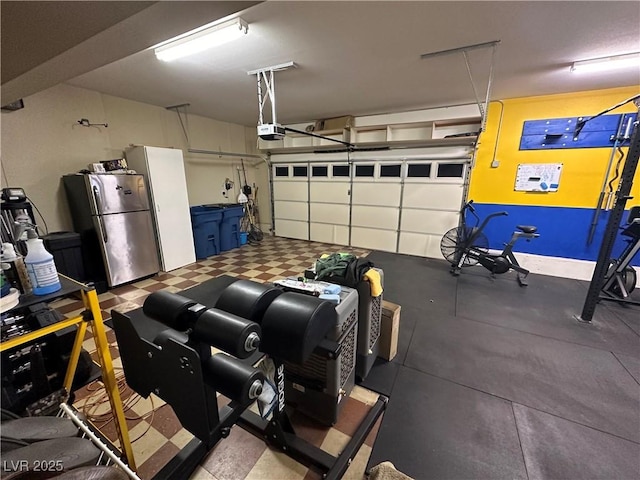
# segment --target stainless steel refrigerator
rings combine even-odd
[[[154,274],[159,272],[158,247],[148,200],[147,188],[143,174],[73,174],[63,176],[63,181],[75,229],[81,236],[85,265],[90,280],[95,281],[106,280],[108,286],[112,287]]]

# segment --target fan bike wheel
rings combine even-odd
[[[621,273],[621,279],[624,285],[627,294],[631,294],[635,288],[637,280],[636,270],[631,266],[627,266]],[[622,298],[623,294],[617,281],[614,281],[608,291],[617,297]]]
[[[443,256],[450,264],[455,266],[458,263],[460,256],[464,254],[463,249],[467,239],[473,231],[473,228],[469,227],[458,226],[451,229],[444,234],[441,240],[440,245],[441,252]],[[475,238],[471,246],[479,253],[487,253],[489,245],[488,239],[484,233],[480,232]],[[462,265],[464,267],[472,266],[478,264],[478,259],[465,255]]]

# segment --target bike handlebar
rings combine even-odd
[[[495,212],[490,214],[485,217],[485,223],[489,221],[491,219],[495,217],[502,216],[508,216],[508,212],[504,211],[499,211],[501,212]]]
[[[466,210],[469,210],[473,215],[477,217],[476,212],[475,214],[476,211],[473,205],[473,200],[469,200],[468,202],[464,204],[460,212],[461,215],[464,215]]]
[[[466,203],[465,203],[461,211],[461,213],[465,213],[463,212],[468,209],[471,213],[475,214],[476,210],[474,206],[473,207],[474,200],[470,200]],[[496,212],[489,215],[488,216],[488,217],[501,216],[508,216],[508,212],[506,211],[502,211],[500,212]]]
[[[475,213],[475,208],[473,206],[473,200],[468,200],[470,201],[465,204],[465,208],[467,208],[473,213]]]

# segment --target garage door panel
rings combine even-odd
[[[352,227],[351,234],[351,245],[363,248],[367,248],[384,251],[395,252],[396,248],[396,242],[397,236],[396,232],[390,231],[386,231],[374,229],[358,227]]]
[[[353,188],[353,204],[364,205],[388,206],[392,205],[394,206],[400,204],[400,198],[401,186],[399,182],[397,183],[354,183]]]
[[[308,201],[308,189],[306,181],[279,181],[273,183],[273,190],[274,200],[297,201]]]
[[[349,183],[341,182],[332,183],[328,182],[312,182],[310,184],[310,196],[311,202],[331,203],[342,204],[348,204],[350,200],[349,197],[349,192],[350,188]]]
[[[283,219],[307,221],[308,217],[308,204],[304,202],[274,201],[275,213],[275,219]]]
[[[348,226],[349,222],[349,205],[344,205],[317,203],[311,203],[311,214],[310,221],[323,223],[344,225]]]
[[[413,233],[401,232],[400,236],[398,252],[403,254],[407,254],[432,258],[443,259],[440,249],[440,245],[441,235],[433,235]]]
[[[397,230],[399,210],[398,208],[389,208],[365,206],[358,206],[354,205],[352,208],[352,214],[351,221],[353,226],[367,227],[393,230]]]
[[[403,207],[426,208],[452,210],[458,211],[460,209],[463,195],[463,184],[438,184],[434,183],[420,184],[407,183],[404,190],[403,203]]]
[[[422,233],[428,234],[441,235],[450,229],[458,225],[459,212],[455,212],[421,209],[410,209],[406,208],[402,210],[401,231],[405,232]]]
[[[310,223],[311,233],[311,240],[321,242],[339,245],[348,245],[349,235],[349,226]]]
[[[301,239],[308,240],[308,226],[307,222],[287,220],[283,219],[275,219],[275,232],[277,236],[285,237],[290,238]]]

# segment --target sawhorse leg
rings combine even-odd
[[[110,352],[96,290],[82,291],[82,297],[85,307],[90,315],[89,319],[92,323],[92,330],[102,373],[102,378],[109,400],[114,417],[116,429],[120,443],[120,448],[125,457],[130,468],[136,471],[136,466],[123,407],[114,372],[113,361]],[[65,387],[70,391],[71,384],[82,346],[87,326],[87,322],[82,322],[79,326],[70,361],[69,367],[74,366],[73,370],[68,370],[65,380]]]

